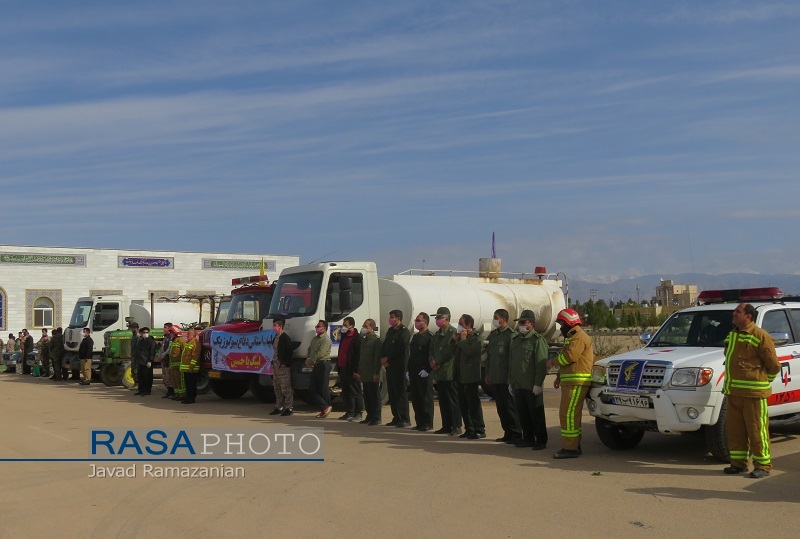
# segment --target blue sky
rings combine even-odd
[[[475,269],[479,257],[489,256],[493,230],[505,271],[528,271],[538,264],[580,278],[639,275],[645,273],[798,272],[800,137],[800,4],[793,2],[567,2],[280,2],[260,1],[194,2],[3,2],[0,6],[0,186],[3,191],[2,242],[11,244],[298,254],[304,263],[317,258],[377,261],[381,274],[422,267]]]

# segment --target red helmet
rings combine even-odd
[[[582,323],[578,312],[573,309],[566,308],[560,311],[557,317],[557,321],[566,326],[571,327]]]

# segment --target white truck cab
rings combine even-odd
[[[677,434],[704,429],[708,449],[714,457],[724,460],[729,458],[725,429],[725,396],[721,393],[725,373],[724,339],[733,328],[732,313],[739,303],[751,303],[757,311],[756,324],[772,335],[782,370],[772,383],[772,395],[768,400],[770,421],[800,419],[800,298],[783,298],[783,294],[778,288],[760,288],[755,289],[703,291],[698,297],[698,306],[675,312],[653,336],[646,334],[641,337],[648,343],[643,348],[601,360],[593,366],[592,386],[587,397],[587,404],[602,443],[613,449],[633,449],[641,440],[645,431],[655,431],[667,434]]]

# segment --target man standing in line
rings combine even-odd
[[[164,337],[160,348],[157,355],[159,361],[161,365],[163,382],[167,388],[167,393],[161,398],[172,398],[175,394],[170,371],[170,347],[175,335],[173,331],[173,324],[167,321],[163,326]]]
[[[361,340],[354,330],[355,320],[349,316],[343,319],[343,325],[340,331],[340,340],[337,363],[337,370],[342,388],[342,396],[346,409],[345,414],[339,418],[340,420],[359,421],[363,419],[362,413],[364,406],[361,383],[357,377],[360,356]]]
[[[140,333],[140,339],[135,360],[135,363],[139,371],[138,379],[139,381],[139,395],[146,396],[151,394],[153,379],[153,362],[155,358],[156,348],[156,343],[154,338],[150,334],[150,329],[147,327],[142,327]]]
[[[495,401],[497,412],[504,432],[503,436],[495,441],[514,444],[521,439],[521,433],[514,398],[508,389],[509,375],[510,351],[511,341],[516,333],[508,326],[509,314],[506,309],[499,309],[494,312],[492,324],[493,329],[488,338],[485,381],[491,388]]]
[[[482,342],[479,332],[474,330],[474,319],[471,315],[463,314],[459,320],[456,336],[455,379],[457,384],[459,405],[465,428],[465,432],[458,437],[472,439],[481,439],[486,437],[484,420],[478,391],[481,375],[480,369]]]
[[[83,379],[80,383],[80,385],[90,385],[92,373],[92,363],[93,341],[90,335],[90,331],[88,327],[84,327],[83,332],[84,336],[79,346],[78,357],[80,361],[80,365],[83,376]]]
[[[382,350],[382,343],[375,331],[376,325],[374,319],[366,319],[361,329],[362,340],[360,354],[359,366],[357,377],[362,382],[366,417],[359,423],[374,426],[381,424],[381,409],[382,405],[379,393],[379,384],[383,368],[381,364]]]
[[[410,332],[402,322],[403,314],[401,310],[395,309],[389,312],[389,326],[382,347],[382,354],[381,363],[386,370],[386,378],[389,401],[393,419],[385,425],[400,428],[410,427],[408,397],[406,376],[409,353]]]
[[[291,381],[291,362],[293,351],[291,338],[284,331],[285,319],[276,317],[273,321],[273,330],[276,334],[273,344],[273,357],[272,364],[274,389],[276,396],[276,407],[269,415],[289,416],[293,415],[293,393]]]
[[[428,328],[430,317],[426,312],[419,312],[414,321],[414,326],[417,331],[411,338],[409,346],[408,374],[409,380],[410,399],[414,410],[415,420],[415,426],[411,429],[426,432],[432,430],[434,412],[432,378],[430,374],[432,370],[430,366],[431,348],[434,339]]]
[[[197,333],[195,329],[190,329],[187,333],[187,341],[184,346],[182,351],[180,371],[185,389],[185,396],[181,402],[184,404],[191,404],[195,403],[197,392],[197,374],[199,370],[198,362],[200,357],[201,349],[200,343],[197,340]]]
[[[332,367],[330,359],[331,351],[331,340],[328,334],[328,323],[324,320],[319,320],[315,328],[316,334],[310,343],[306,362],[307,367],[313,367],[309,383],[309,391],[313,402],[321,411],[315,416],[319,418],[326,418],[331,413],[329,380]]]
[[[32,353],[34,348],[34,342],[32,336],[28,333],[27,329],[23,329],[22,332],[20,341],[21,351],[19,374],[24,374],[25,367],[28,355]],[[76,377],[79,378],[79,375]]]
[[[65,354],[63,336],[63,329],[60,327],[53,330],[50,342],[50,356],[53,369],[53,374],[50,378],[54,381],[62,381],[67,376],[67,372],[63,365],[64,358]]]
[[[581,423],[584,401],[591,383],[591,371],[594,360],[593,345],[590,337],[583,331],[579,314],[574,309],[562,309],[557,317],[561,332],[565,339],[562,349],[556,361],[559,366],[559,380],[561,391],[561,399],[559,411],[563,448],[554,454],[555,459],[577,458],[582,454],[581,443]],[[553,362],[548,361],[548,370]]]
[[[548,349],[546,340],[534,330],[535,314],[530,310],[524,310],[518,320],[517,335],[512,339],[511,347],[510,377],[523,438],[514,446],[524,448],[530,447],[534,450],[544,450],[548,442],[542,386],[547,373]]]
[[[455,436],[462,434],[462,420],[459,407],[457,390],[454,379],[455,330],[450,323],[450,310],[446,307],[440,307],[436,314],[436,324],[439,329],[433,336],[433,341],[431,351],[430,365],[433,370],[433,378],[436,383],[442,427],[434,433]]]
[[[747,472],[749,459],[751,455],[755,469],[748,475],[752,478],[762,478],[768,476],[771,470],[771,459],[769,445],[769,421],[767,409],[767,399],[771,394],[771,384],[781,369],[776,353],[773,339],[767,332],[755,325],[756,311],[751,304],[739,304],[733,312],[734,329],[725,340],[725,377],[723,387],[727,405],[726,429],[731,465],[723,469],[724,473],[732,475]]]

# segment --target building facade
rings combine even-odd
[[[682,285],[676,284],[671,280],[666,280],[662,278],[660,281],[660,285],[656,287],[656,294],[652,299],[652,303],[657,302],[657,305],[664,306],[672,306],[687,307],[696,304],[698,295],[698,287],[695,285]]]
[[[229,294],[233,278],[259,274],[262,262],[270,280],[276,279],[283,269],[300,264],[298,256],[286,255],[105,249],[0,245],[0,329],[4,338],[8,333],[16,333],[24,328],[29,330],[67,326],[77,298],[93,295],[125,295],[134,300],[149,302],[151,292],[157,299],[170,298],[185,294]]]

